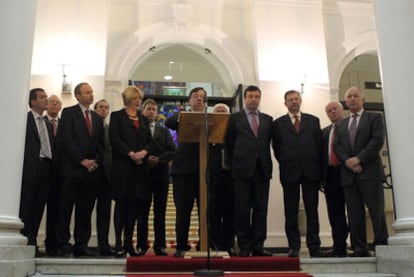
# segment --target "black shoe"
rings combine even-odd
[[[336,249],[333,249],[329,250],[323,253],[323,257],[346,257],[347,255],[347,253],[345,249],[343,250]]]
[[[174,252],[174,257],[180,258],[185,256],[184,255],[185,251],[181,250],[176,250],[175,254]]]
[[[145,256],[145,255],[147,251],[147,249],[138,248],[137,251],[138,255],[141,256]]]
[[[299,257],[299,250],[291,249],[290,249],[288,253],[288,257]]]
[[[249,257],[250,255],[250,251],[246,250],[240,250],[238,256],[241,257]]]
[[[316,248],[316,249],[309,250],[310,257],[323,257],[323,254],[320,248]]]
[[[46,249],[46,256],[48,256],[53,257],[58,256],[58,249]]]
[[[166,248],[156,248],[155,250],[154,248],[154,253],[158,256],[168,256],[168,254],[165,249]]]
[[[78,249],[74,249],[73,252],[73,256],[76,257],[92,257],[96,256],[96,254],[91,252],[88,248],[82,248]]]
[[[114,257],[118,258],[122,258],[126,257],[126,253],[125,252],[121,247],[117,247],[116,249],[115,247],[114,256]]]
[[[226,251],[228,252],[229,256],[236,256],[236,254],[235,249],[231,247],[232,248],[228,248]]]
[[[136,252],[132,247],[124,247],[124,250],[127,254],[128,252],[128,255],[132,257],[135,256],[141,256],[140,253]]]
[[[259,256],[263,257],[268,256],[272,256],[272,253],[266,250],[262,249],[257,249],[252,251],[252,256]]]
[[[371,254],[367,251],[355,251],[347,256],[351,257],[371,257]]]
[[[99,251],[99,255],[102,256],[114,256],[115,254],[115,253],[112,249],[108,248],[107,249],[103,249]]]

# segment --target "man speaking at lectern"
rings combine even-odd
[[[234,193],[236,228],[236,233],[240,257],[249,257],[250,253],[254,256],[271,256],[271,253],[263,249],[264,242],[266,238],[267,230],[267,214],[270,180],[272,172],[272,164],[270,152],[270,145],[272,134],[272,117],[258,111],[261,97],[261,90],[256,86],[248,86],[244,92],[244,101],[245,105],[244,109],[237,113],[231,114],[227,131],[226,142],[229,152],[229,156],[231,161],[232,175],[234,182]]]
[[[188,236],[192,209],[194,204],[194,199],[196,199],[199,208],[199,143],[179,143],[171,170],[171,175],[173,179],[173,196],[176,209],[176,247],[175,257],[183,257],[185,251],[189,251],[191,247],[188,243]],[[206,94],[206,91],[200,87],[196,87],[190,91],[189,98],[189,104],[192,112],[203,112]],[[179,116],[179,112],[170,117],[165,121],[165,125],[172,130],[178,130]]]

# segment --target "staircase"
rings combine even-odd
[[[171,248],[175,248],[176,243],[175,224],[175,217],[176,213],[175,206],[173,198],[173,188],[171,183],[169,187],[166,212],[166,240],[167,252]],[[189,236],[189,244],[194,250],[198,240],[198,229],[199,225],[198,218],[198,210],[195,200],[194,202],[194,206],[192,211],[191,218]],[[151,248],[154,241],[153,216],[153,203],[152,203],[148,220],[148,242]]]
[[[36,258],[36,272],[52,277],[57,276],[79,275],[124,276],[126,268],[126,259],[104,258],[79,259],[71,258]],[[377,260],[375,257],[367,258],[307,258],[307,253],[301,253],[300,266],[302,271],[317,277],[398,277],[395,274],[377,273]],[[167,204],[166,219],[166,230],[167,252],[173,253],[175,246],[175,207],[173,199],[172,186],[170,184]],[[194,251],[198,238],[198,224],[197,205],[194,203],[191,219],[189,237],[189,241]],[[151,207],[149,218],[149,231],[148,239],[151,247],[154,239],[153,220],[153,212]],[[278,255],[285,256],[285,254],[279,254]]]

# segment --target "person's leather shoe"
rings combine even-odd
[[[288,253],[288,257],[299,257],[299,250],[291,249],[289,249]]]
[[[154,251],[155,255],[160,256],[168,256],[168,254],[165,249],[166,248],[158,248],[154,249]]]
[[[266,250],[262,249],[256,249],[258,250],[253,250],[252,252],[252,256],[261,256],[263,257],[268,256],[272,256],[272,253]]]
[[[58,249],[46,249],[46,256],[52,257],[59,256],[58,251]]]
[[[125,251],[120,247],[116,248],[114,252],[115,252],[114,255],[117,258],[124,258],[126,255]]]
[[[145,256],[145,255],[147,251],[147,249],[143,249],[139,248],[137,250],[138,255],[141,256]]]
[[[323,254],[320,248],[315,249],[309,250],[310,257],[323,257]]]
[[[349,254],[348,256],[351,257],[371,257],[371,254],[367,251],[354,251],[354,252]]]
[[[103,249],[99,251],[99,255],[102,256],[114,256],[115,254],[115,253],[112,249],[108,248],[107,249]]]
[[[180,258],[185,256],[184,255],[185,251],[181,250],[176,250],[175,254],[174,252],[174,257]]]
[[[76,257],[91,257],[96,256],[96,254],[91,252],[89,249],[85,248],[81,249],[74,249],[73,252],[73,256]]]
[[[129,254],[128,255],[132,257],[135,256],[140,256],[140,253],[136,252],[132,247],[124,247],[125,252]]]
[[[226,251],[228,252],[229,256],[236,256],[236,253],[234,248],[228,248]]]
[[[347,255],[347,254],[346,250],[332,249],[330,250],[329,250],[323,253],[323,257],[346,257]]]
[[[250,251],[246,250],[240,250],[238,256],[241,257],[249,257],[250,255]]]

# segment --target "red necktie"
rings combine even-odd
[[[330,155],[329,164],[332,166],[337,166],[339,163],[339,161],[334,151],[334,147],[335,131],[335,125],[333,124],[331,129],[330,142]]]
[[[49,121],[51,121],[53,128],[53,136],[56,137],[57,133],[57,119],[53,118]]]
[[[349,128],[349,138],[351,147],[354,148],[355,136],[356,136],[357,128],[357,120],[358,114],[352,114],[352,119]]]
[[[85,120],[88,130],[89,136],[92,137],[93,135],[93,131],[91,121],[89,115],[89,111],[87,110],[85,110]]]
[[[300,128],[300,124],[299,117],[296,115],[294,115],[294,120],[295,118],[294,123],[294,127],[297,133],[299,133]]]
[[[256,138],[258,137],[258,129],[259,129],[256,117],[256,113],[254,112],[249,113],[251,114],[251,118],[252,122],[251,121],[252,126],[252,130]]]

